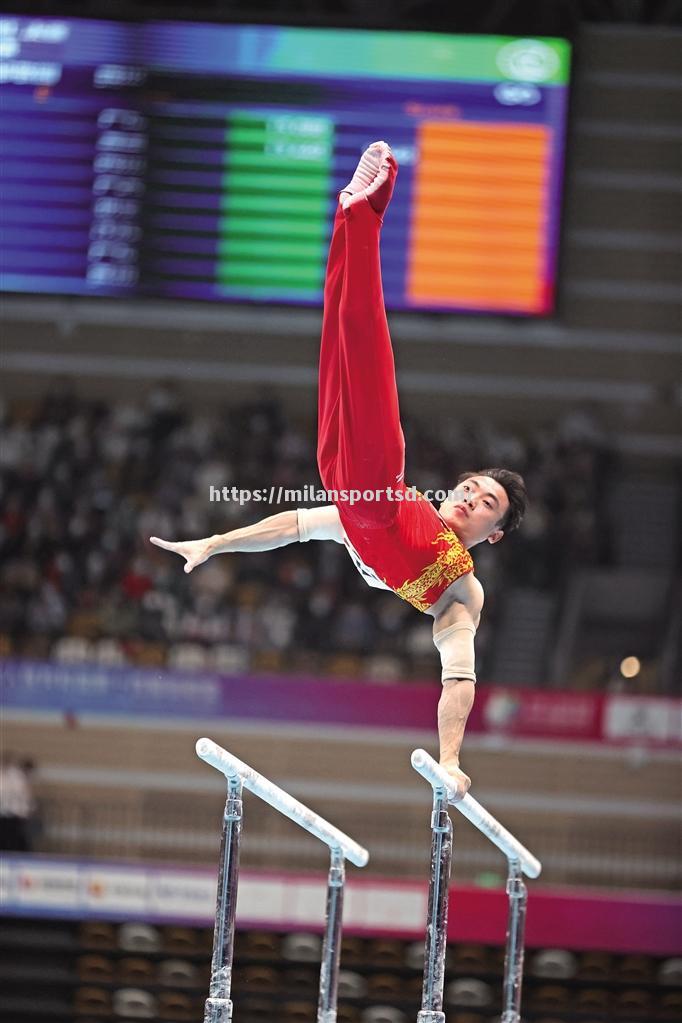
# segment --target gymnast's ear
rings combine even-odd
[[[487,543],[494,544],[499,542],[503,537],[505,535],[503,530],[497,529],[487,537]]]

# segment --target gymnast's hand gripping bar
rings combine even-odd
[[[455,799],[456,792],[451,779],[447,772],[423,749],[417,749],[412,753],[411,762],[414,769],[426,779],[435,791],[441,791],[446,794],[449,802],[466,817],[494,844],[511,860],[517,860],[525,874],[530,878],[537,878],[541,871],[541,863],[479,803],[469,793],[459,800]]]
[[[196,744],[196,752],[201,759],[225,775],[228,780],[240,780],[246,788],[306,830],[324,842],[333,850],[339,850],[345,858],[358,867],[362,867],[367,864],[369,857],[368,851],[316,813],[234,756],[207,738],[200,738]]]

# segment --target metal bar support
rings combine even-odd
[[[337,1015],[337,999],[340,958],[345,876],[345,867],[344,856],[341,850],[332,848],[328,878],[326,909],[326,928],[323,944],[320,976],[317,1023],[336,1023]]]
[[[521,997],[523,972],[525,924],[527,901],[527,889],[523,880],[521,864],[517,859],[508,859],[509,869],[506,888],[509,904],[503,987],[503,1011],[500,1023],[520,1023]]]
[[[422,1000],[422,1006],[417,1016],[417,1023],[446,1023],[443,1007],[444,976],[447,941],[448,891],[451,868],[453,832],[452,823],[447,810],[448,803],[447,794],[441,790],[434,789],[431,823],[432,835],[429,892]]]
[[[204,1023],[231,1023],[233,1010],[231,998],[231,988],[240,846],[242,826],[242,783],[240,778],[229,778],[228,783],[228,792],[223,819],[218,880],[216,913],[209,991],[209,996],[205,1002]]]

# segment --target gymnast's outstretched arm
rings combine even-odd
[[[150,536],[150,542],[154,545],[178,554],[185,558],[184,572],[189,573],[214,555],[222,553],[257,552],[273,550],[299,541],[303,542],[313,539],[343,542],[343,533],[337,509],[333,506],[325,506],[321,508],[290,510],[270,516],[252,525],[202,539],[173,542]]]

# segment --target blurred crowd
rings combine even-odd
[[[40,402],[9,404],[3,411],[1,552],[0,653],[24,657],[242,670],[433,680],[440,670],[431,638],[431,620],[392,595],[368,588],[352,565],[344,548],[332,543],[295,544],[273,552],[218,556],[186,577],[181,559],[148,544],[150,534],[169,539],[197,538],[227,531],[288,507],[209,501],[209,487],[319,486],[315,460],[315,422],[292,422],[274,397],[206,413],[190,409],[173,385],[154,386],[144,401],[107,403],[81,397],[67,387],[54,388]],[[505,586],[511,580],[543,589],[561,586],[570,565],[609,561],[607,503],[602,499],[615,470],[614,457],[596,425],[582,412],[521,437],[482,420],[474,425],[452,418],[445,423],[406,420],[407,481],[421,489],[448,489],[461,471],[500,464],[525,475],[532,504],[521,529],[494,547],[482,543],[472,552],[486,589],[486,606],[477,644],[479,676],[485,677]]]

